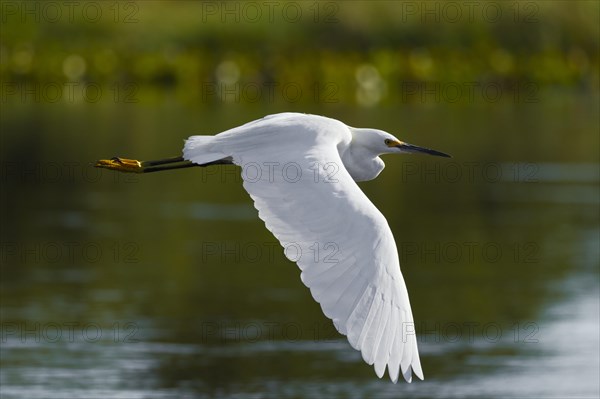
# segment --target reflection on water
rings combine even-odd
[[[593,336],[598,330],[598,290],[551,308],[547,316],[536,323],[540,330],[528,338],[514,336],[514,330],[504,339],[474,337],[450,342],[436,342],[432,336],[421,340],[422,356],[429,362],[437,365],[440,372],[418,384],[395,386],[366,374],[349,378],[347,373],[361,366],[362,360],[357,352],[350,350],[345,340],[314,341],[298,340],[269,340],[254,331],[248,336],[248,326],[241,328],[227,327],[227,333],[212,344],[168,342],[170,336],[116,326],[104,330],[105,339],[96,341],[97,331],[73,329],[73,342],[65,343],[34,342],[32,333],[24,342],[11,337],[3,346],[3,358],[8,366],[2,370],[3,396],[39,398],[55,397],[59,398],[106,397],[174,398],[219,396],[284,398],[291,397],[369,397],[396,398],[401,391],[403,397],[570,397],[575,391],[578,397],[595,397],[598,390],[598,339]],[[274,322],[264,321],[253,326],[274,326]]]
[[[324,317],[298,278],[299,270],[284,258],[280,247],[264,227],[235,174],[189,170],[122,178],[88,169],[87,161],[113,154],[152,157],[177,153],[182,138],[198,129],[198,119],[223,128],[258,116],[253,110],[222,123],[218,114],[195,115],[159,107],[142,115],[148,139],[137,142],[123,138],[143,134],[117,120],[107,128],[111,113],[88,116],[89,136],[77,137],[82,128],[74,123],[64,127],[42,123],[48,116],[43,109],[28,110],[39,120],[36,129],[40,144],[26,142],[32,133],[19,125],[24,109],[2,124],[8,126],[1,154],[7,165],[2,172],[2,336],[0,381],[2,397],[52,398],[313,397],[499,398],[598,397],[599,232],[599,172],[596,153],[577,143],[593,142],[599,124],[593,114],[568,131],[557,114],[540,103],[536,118],[511,108],[502,111],[503,118],[516,121],[513,130],[487,123],[497,117],[494,109],[476,110],[481,126],[470,120],[473,110],[414,109],[373,111],[374,115],[333,115],[356,125],[377,124],[392,131],[397,118],[403,119],[406,132],[423,131],[420,120],[433,118],[449,129],[444,136],[413,141],[456,154],[446,165],[426,158],[386,158],[387,167],[378,180],[361,186],[387,218],[401,249],[402,266],[413,303],[426,381],[396,385],[378,378]],[[530,147],[526,157],[519,147],[498,145],[498,136],[508,143],[521,137],[519,118],[526,118],[529,140],[542,143],[549,131],[574,143],[572,148]],[[170,122],[194,128],[170,138],[146,129],[153,123],[166,127]],[[23,161],[19,154],[26,144],[34,146],[35,161]],[[468,176],[469,165],[498,174]],[[45,175],[52,161],[60,174]],[[67,116],[71,109],[56,108],[52,111]]]

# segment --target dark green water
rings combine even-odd
[[[300,281],[298,267],[284,258],[281,248],[259,220],[235,167],[205,170],[191,169],[140,176],[119,175],[89,167],[89,161],[115,155],[151,159],[178,154],[187,135],[211,134],[288,107],[182,106],[170,101],[138,104],[3,104],[2,121],[1,384],[2,398],[26,398],[339,397],[458,397],[522,398],[557,397],[598,397],[599,229],[598,98],[540,95],[540,101],[532,104],[409,105],[371,110],[333,106],[295,110],[325,114],[353,125],[384,129],[407,141],[454,154],[450,161],[419,156],[386,157],[386,169],[377,180],[360,185],[387,218],[399,244],[402,271],[407,282],[416,321],[425,381],[409,384],[378,380],[373,371],[334,329]]]

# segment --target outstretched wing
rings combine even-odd
[[[413,321],[407,290],[400,269],[396,244],[386,220],[360,189],[345,169],[336,145],[350,139],[348,128],[339,122],[324,118],[294,125],[293,119],[266,119],[219,134],[210,143],[206,143],[202,151],[233,157],[234,162],[242,167],[243,186],[252,198],[262,220],[284,248],[286,256],[300,266],[302,280],[340,333],[346,335],[352,347],[361,351],[364,360],[375,367],[376,374],[382,378],[387,366],[391,380],[397,382],[400,370],[408,383],[412,378],[411,368],[419,378],[423,379]],[[186,144],[185,158],[193,160],[204,156],[193,150],[194,136]]]

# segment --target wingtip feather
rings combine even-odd
[[[380,363],[376,362],[375,365],[375,372],[378,377],[381,378],[384,376],[386,368],[386,364],[384,362],[382,366]]]

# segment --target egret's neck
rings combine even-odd
[[[354,141],[350,145],[347,151],[343,154],[342,159],[345,167],[356,182],[374,180],[384,168],[385,164],[378,155],[367,148],[357,145],[353,145]]]

